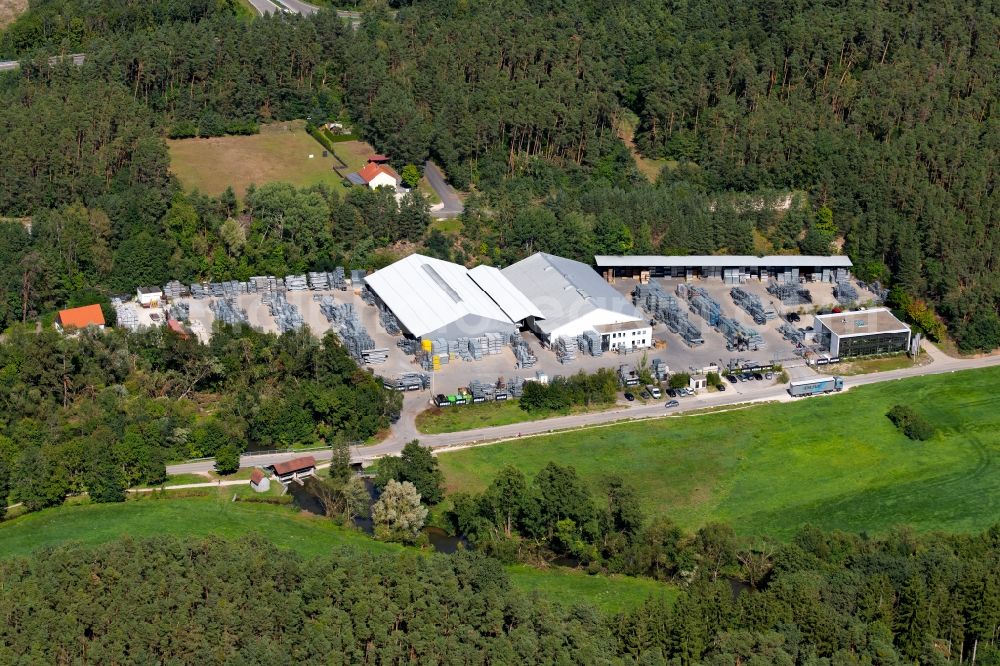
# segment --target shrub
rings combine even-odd
[[[926,441],[935,435],[935,429],[929,421],[910,407],[906,405],[894,405],[886,415],[899,430],[909,438],[913,440]]]
[[[690,373],[675,373],[669,377],[669,388],[684,388],[689,386],[690,382]]]

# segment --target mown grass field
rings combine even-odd
[[[344,190],[341,177],[332,169],[334,162],[332,157],[322,157],[323,147],[305,131],[305,120],[263,124],[259,135],[185,139],[168,141],[171,163],[171,169],[186,190],[197,190],[210,195],[220,195],[228,186],[232,186],[237,196],[242,198],[249,184],[261,185],[271,182],[285,182],[301,187],[322,183],[340,191]]]
[[[485,427],[490,427],[537,420],[558,416],[613,408],[613,405],[588,408],[579,406],[564,412],[543,411],[527,412],[521,409],[517,400],[510,400],[499,402],[489,402],[480,404],[449,407],[443,409],[434,407],[426,410],[416,416],[416,428],[421,432],[427,434],[449,433]]]
[[[449,492],[481,490],[504,464],[512,464],[532,475],[549,461],[573,466],[596,492],[605,476],[611,473],[624,474],[637,489],[646,512],[670,516],[685,528],[694,529],[713,520],[730,522],[739,533],[787,536],[804,523],[859,532],[877,533],[904,523],[918,530],[973,531],[1000,522],[1000,398],[995,387],[1000,381],[1000,369],[995,368],[897,381],[852,389],[844,394],[717,413],[611,426],[440,454]],[[928,442],[914,442],[901,435],[884,415],[896,403],[910,403],[937,426],[939,434]]]
[[[72,541],[88,544],[98,544],[124,536],[139,538],[165,535],[236,538],[249,533],[261,533],[280,547],[291,549],[305,556],[321,556],[335,546],[348,545],[365,552],[398,552],[404,547],[376,541],[358,532],[342,529],[325,519],[297,512],[287,506],[230,501],[232,493],[224,489],[217,494],[209,492],[198,496],[166,499],[148,497],[119,504],[81,504],[50,509],[0,523],[0,557],[23,556],[41,548]],[[586,601],[608,612],[615,612],[639,603],[650,594],[661,593],[674,599],[677,589],[653,581],[623,577],[591,576],[581,571],[553,568],[542,570],[517,565],[509,569],[514,584],[527,593],[535,592],[556,602],[567,604]]]

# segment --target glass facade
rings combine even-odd
[[[905,332],[891,332],[841,338],[839,342],[839,350],[838,355],[842,357],[867,356],[904,351],[908,351],[909,333]]]

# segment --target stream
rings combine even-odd
[[[425,526],[422,531],[427,536],[429,545],[438,553],[451,554],[460,549],[468,548],[468,541],[463,537],[450,535],[441,528],[434,526]],[[322,517],[326,516],[322,502],[310,488],[310,483],[317,482],[307,478],[304,486],[294,483],[289,485],[288,492],[293,498],[296,506],[303,510]],[[354,522],[355,526],[370,536],[374,533],[373,521],[369,518],[356,518]],[[370,479],[365,479],[365,485],[368,491],[370,499],[370,507],[377,499],[377,490]]]

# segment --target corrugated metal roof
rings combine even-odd
[[[513,322],[490,296],[470,277],[468,269],[463,266],[418,254],[413,254],[365,277],[365,282],[393,312],[404,328],[418,338],[463,319],[468,323],[477,318],[499,322],[509,327]],[[488,322],[483,322],[482,331],[497,329]],[[477,330],[469,330],[465,333],[472,336]]]
[[[611,311],[632,319],[643,319],[642,314],[629,301],[606,282],[591,267],[579,262],[543,253],[538,253],[506,268],[502,272],[514,286],[523,292],[531,294],[531,300],[545,316],[545,321],[538,322],[538,326],[544,333],[550,333],[598,309]]]
[[[603,268],[616,267],[729,267],[807,267],[848,268],[853,266],[849,257],[840,255],[822,256],[796,255],[772,255],[760,257],[749,255],[686,255],[664,256],[659,255],[623,256],[595,255],[596,266]]]
[[[520,321],[532,316],[538,318],[544,318],[544,316],[536,305],[520,290],[511,283],[498,268],[482,265],[469,270],[469,277],[493,299],[512,321]]]
[[[347,180],[353,184],[358,185],[366,185],[367,181],[362,178],[357,172],[353,172],[346,175]]]

